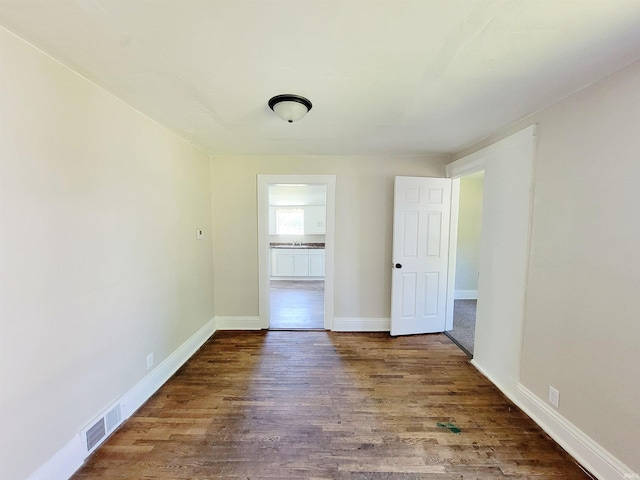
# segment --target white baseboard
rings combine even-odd
[[[352,332],[375,332],[379,331],[386,332],[390,331],[390,318],[363,318],[341,317],[335,317],[333,324],[333,331]]]
[[[83,445],[79,434],[77,434],[69,442],[44,464],[28,477],[28,480],[67,480],[83,465],[86,455],[83,449]]]
[[[455,290],[454,295],[454,299],[477,299],[478,297],[478,291],[476,290]]]
[[[293,276],[289,277],[281,276],[277,276],[279,277],[270,277],[270,281],[314,281],[323,280],[326,278],[323,276],[317,276],[297,277]]]
[[[216,330],[259,330],[267,327],[263,325],[263,323],[259,317],[247,316],[219,316],[215,318]]]
[[[494,381],[488,373],[473,361],[471,363],[561,446],[591,473],[601,480],[626,480],[639,478],[638,473],[634,472],[587,435],[521,384],[517,385],[516,391],[512,391]],[[122,412],[125,419],[129,417],[196,352],[215,331],[219,321],[224,329],[261,329],[259,317],[218,317],[205,325],[130,390],[121,397]],[[28,477],[28,480],[66,480],[82,465],[87,455],[83,450],[80,434],[77,434],[49,460]],[[355,318],[339,317],[334,319],[334,331],[390,331],[390,318]]]
[[[208,322],[178,348],[123,396],[121,398],[122,413],[124,419],[128,418],[139,408],[197,351],[216,330],[214,321],[213,319]]]
[[[489,373],[481,366],[477,362],[474,358],[470,362],[481,374],[487,378],[506,396],[515,403],[517,402],[514,398],[514,392],[511,391],[504,385]]]
[[[359,331],[363,332],[374,331],[390,331],[390,318],[361,318],[335,317],[333,323],[332,331]],[[263,323],[259,317],[239,317],[215,317],[216,326],[216,330],[258,330],[268,328]]]
[[[515,390],[509,388],[497,381],[472,359],[471,364],[493,383],[496,387],[527,415],[581,465],[597,478],[601,480],[627,480],[640,478],[639,474],[634,472],[576,426],[521,384],[517,384]]]
[[[640,476],[612,455],[594,440],[521,384],[517,384],[519,402],[518,406],[542,428],[548,434],[585,468],[599,479],[606,480],[621,480],[638,479]]]
[[[128,418],[145,402],[196,352],[215,331],[215,324],[213,318],[186,341],[131,389],[122,396],[119,401],[122,408],[123,421]],[[51,458],[28,477],[28,480],[67,480],[81,467],[88,455],[84,449],[80,431]]]

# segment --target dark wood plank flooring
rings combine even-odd
[[[564,451],[469,364],[467,356],[444,335],[426,335],[392,338],[383,333],[294,332],[280,331],[236,332],[222,331],[217,333],[133,416],[92,455],[73,479],[443,479],[581,479],[588,478]]]

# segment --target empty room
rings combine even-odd
[[[0,476],[3,480],[112,479],[585,479],[618,480],[640,478],[640,326],[634,297],[640,287],[640,215],[640,3],[636,0],[308,0],[161,0],[0,0]],[[473,306],[473,325],[461,339],[453,313],[462,300]],[[473,227],[473,254],[466,220],[468,209],[481,213]],[[466,181],[480,178],[483,186],[469,196]]]

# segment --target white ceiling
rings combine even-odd
[[[104,0],[0,0],[0,23],[210,154],[413,154],[455,152],[640,58],[640,0]],[[299,122],[290,125],[276,117],[266,104],[271,96],[284,93],[304,95],[314,103],[311,112]]]

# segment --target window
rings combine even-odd
[[[304,210],[301,208],[276,208],[276,233],[279,235],[304,235]]]

